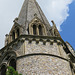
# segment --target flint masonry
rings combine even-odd
[[[14,21],[14,24],[9,34],[6,34],[5,45],[0,51],[0,75],[6,75],[7,66],[11,66],[16,70],[23,75],[75,75],[75,56],[74,51],[72,47],[68,42],[64,42],[59,33],[54,22],[55,21],[51,21],[53,25],[53,26],[50,25],[45,16],[40,7],[36,1],[37,0],[25,0],[19,15]]]

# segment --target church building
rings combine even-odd
[[[53,20],[51,21],[53,25],[51,26],[48,21],[40,7],[36,0],[25,0],[22,7],[18,17],[14,19],[14,25],[13,25],[9,34],[6,34],[5,42],[5,46],[0,50],[0,75],[6,75],[7,67],[7,66],[11,66],[17,71],[21,74],[24,75],[75,75],[75,55],[74,50],[71,45],[67,42],[64,42],[60,35],[55,23],[54,22]]]

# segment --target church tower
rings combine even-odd
[[[14,21],[14,24],[9,34],[6,34],[5,45],[0,51],[0,75],[6,75],[7,66],[11,66],[16,70],[23,75],[75,75],[75,57],[74,50],[71,45],[67,42],[64,42],[61,37],[54,22],[55,21],[51,21],[53,25],[54,26],[51,26],[45,16],[40,7],[36,1],[37,0],[25,0],[19,15]]]

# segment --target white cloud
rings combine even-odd
[[[19,13],[23,2],[25,0],[0,0],[0,47],[1,49],[4,45],[5,34],[9,33],[10,30],[13,24],[13,21],[16,17],[16,15],[17,17]],[[69,9],[68,5],[73,1],[71,0],[37,0],[45,14],[49,21],[50,22],[52,20],[54,20],[59,30],[60,30],[60,26],[64,21],[65,20],[66,20],[69,15],[68,13]]]
[[[44,12],[50,23],[51,20],[54,20],[59,31],[60,30],[62,29],[60,27],[62,23],[66,20],[69,15],[68,10],[69,12],[69,4],[73,3],[72,2],[72,0],[37,0]]]
[[[5,35],[8,34],[11,29],[12,25],[13,25],[13,21],[18,15],[22,6],[24,0],[0,0],[0,50],[3,46],[4,48]]]

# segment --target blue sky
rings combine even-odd
[[[37,1],[42,9],[48,20],[51,25],[51,20],[55,20],[53,21],[55,22],[58,29],[60,33],[62,38],[63,38],[64,41],[68,41],[73,47],[75,50],[75,36],[74,32],[75,34],[75,28],[74,30],[75,26],[75,1],[69,0],[37,0]],[[25,0],[0,0],[0,49],[4,46],[5,34],[8,34],[11,29],[11,28],[13,25],[13,21],[19,14],[21,8],[24,1]]]
[[[60,32],[61,36],[64,40],[64,41],[68,41],[72,46],[75,50],[75,1],[73,2],[71,2],[73,3],[69,5],[69,17],[65,20],[61,26],[62,31]]]

